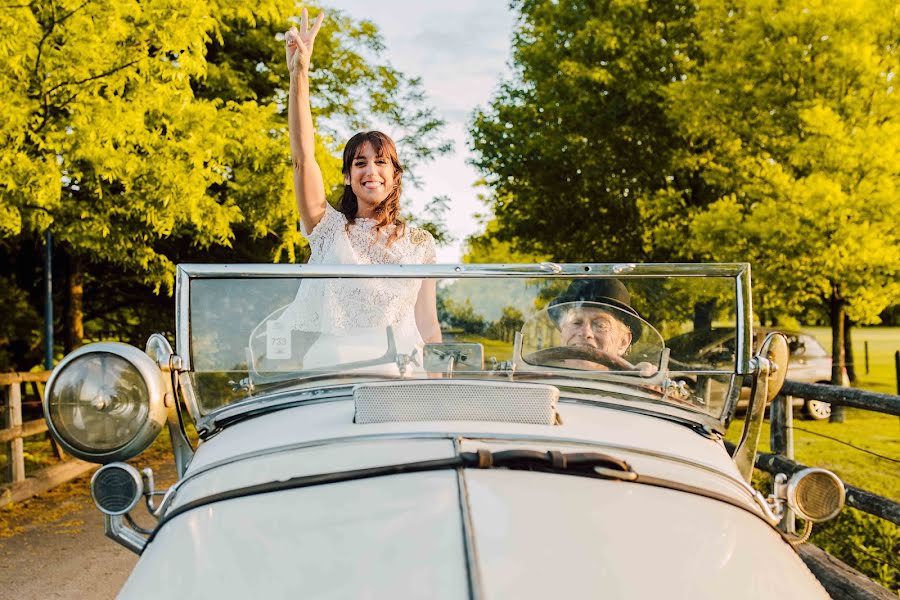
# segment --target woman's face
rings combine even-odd
[[[395,169],[389,157],[385,155],[378,156],[371,144],[367,142],[361,145],[351,163],[349,175],[345,175],[345,184],[349,184],[359,203],[360,212],[364,212],[377,206],[385,199],[392,190],[394,186]]]

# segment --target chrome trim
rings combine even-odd
[[[695,425],[703,428],[709,432],[719,432],[721,428],[721,423],[713,417],[666,401],[647,398],[636,397],[633,401],[607,395],[597,399],[585,393],[574,393],[569,390],[561,390],[560,403],[586,404],[648,416],[652,418],[677,419],[686,426]],[[563,383],[556,383],[557,387],[565,387]],[[619,394],[619,392],[606,392],[610,394]]]
[[[749,404],[741,437],[734,452],[733,457],[739,471],[746,481],[750,483],[755,463],[760,434],[767,407],[782,387],[789,358],[788,344],[784,335],[774,331],[768,335],[763,343],[758,356],[753,358],[754,378]]]
[[[761,357],[756,357],[757,364],[754,384],[742,434],[734,453],[733,459],[746,482],[750,483],[754,466],[761,428],[765,413],[768,393],[768,383],[771,364],[767,358]]]
[[[189,286],[191,275],[183,266],[179,265],[176,271],[175,315],[176,319],[176,350],[178,355],[182,357],[184,370],[192,371],[192,357],[190,353],[190,297]]]
[[[217,409],[197,420],[197,427],[208,432],[215,431],[218,427],[218,422],[230,418],[236,417],[246,412],[251,412],[285,404],[285,408],[297,403],[312,403],[327,399],[344,398],[349,399],[355,386],[361,383],[385,381],[383,377],[376,376],[369,380],[359,380],[351,383],[322,386],[320,381],[318,387],[312,387],[305,389],[294,389],[281,391],[252,398],[237,404],[227,405]]]
[[[736,348],[739,352],[736,366],[738,375],[744,375],[752,372],[750,361],[754,350],[752,346],[752,318],[753,320],[751,286],[750,265],[746,263],[740,273],[736,274]]]
[[[188,412],[198,429],[202,428],[204,418],[200,410],[198,401],[192,381],[188,372],[180,372],[177,379],[179,388],[184,402]]]
[[[521,275],[545,278],[586,278],[600,276],[611,276],[628,278],[637,277],[680,276],[685,277],[739,277],[750,270],[748,263],[720,263],[710,264],[688,263],[582,263],[566,264],[544,263],[540,264],[444,264],[422,265],[266,264],[184,264],[178,266],[177,283],[181,282],[182,273],[185,278],[224,278],[319,277],[383,278],[425,277],[446,278],[477,277],[506,277],[510,275]]]
[[[90,490],[91,496],[98,510],[105,515],[112,516],[120,516],[128,513],[135,508],[144,494],[143,478],[136,468],[126,463],[120,462],[115,462],[104,465],[96,471],[91,478],[90,485]],[[97,495],[95,492],[95,483],[102,472],[107,471],[112,469],[119,469],[130,475],[135,482],[135,487],[136,493],[126,509],[118,511],[111,511],[104,508],[97,499]]]
[[[483,597],[483,593],[481,580],[480,563],[478,559],[477,544],[477,538],[474,532],[468,489],[464,468],[456,468],[456,475],[458,490],[458,496],[462,525],[462,534],[466,559],[470,596],[471,600],[478,600]],[[454,452],[457,458],[460,454],[460,439],[456,437],[453,441]]]
[[[157,437],[166,418],[165,396],[166,392],[165,376],[152,358],[134,346],[117,342],[99,342],[85,345],[66,356],[54,369],[46,385],[42,403],[43,412],[50,432],[67,453],[84,460],[102,464],[130,459],[144,451]],[[50,417],[49,403],[59,376],[69,365],[86,355],[95,353],[106,353],[116,355],[132,364],[139,372],[147,388],[149,405],[147,418],[135,436],[121,446],[112,450],[97,452],[88,452],[74,447],[63,438]]]
[[[125,523],[124,517],[120,515],[114,516],[108,515],[104,515],[104,520],[106,536],[133,552],[140,555],[147,543],[146,538],[141,535]]]
[[[174,490],[212,471],[246,460],[334,444],[380,441],[438,439],[467,441],[541,443],[563,445],[589,446],[610,451],[621,451],[671,462],[701,470],[729,483],[747,496],[750,502],[759,504],[755,496],[759,493],[747,483],[730,475],[711,465],[678,456],[639,447],[606,443],[568,437],[531,435],[507,433],[457,432],[436,431],[411,433],[406,432],[367,434],[312,440],[263,449],[214,462],[199,469],[178,482],[169,490],[163,504],[171,504],[177,494]]]
[[[782,518],[777,509],[777,506],[773,507],[759,491],[751,487],[747,484],[750,491],[753,491],[753,498],[762,511],[765,517],[773,527],[776,527]]]
[[[176,364],[181,362],[164,335],[160,333],[153,333],[149,338],[146,344],[145,352],[156,362],[165,375],[166,394],[164,399],[167,410],[167,426],[170,436],[170,440],[178,476],[182,477],[194,454],[193,448],[185,433],[180,410],[177,400],[177,379],[179,372]]]
[[[155,509],[152,514],[158,521],[163,516],[174,499],[181,485],[188,479],[181,479],[168,488],[164,494],[160,504]]]

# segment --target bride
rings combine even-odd
[[[293,27],[285,34],[286,56],[290,74],[289,127],[295,192],[303,231],[311,246],[310,264],[434,264],[436,244],[428,231],[405,224],[399,215],[403,172],[394,143],[385,133],[370,131],[356,134],[346,144],[343,153],[344,192],[337,210],[326,201],[322,172],[314,157],[314,130],[310,104],[309,68],[315,39],[324,18],[322,11],[310,28],[307,9],[303,8],[300,29]],[[292,329],[320,334],[303,359],[303,369],[377,357],[384,354],[387,326],[393,330],[398,352],[408,353],[428,342],[441,342],[441,333],[437,317],[435,280],[395,279],[307,279],[302,282],[296,298],[280,320]]]

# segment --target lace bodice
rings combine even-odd
[[[383,329],[392,325],[397,339],[419,338],[415,322],[414,309],[422,280],[404,279],[339,279],[324,280],[308,279],[303,281],[294,302],[283,315],[290,321],[292,329],[333,334],[352,334],[361,329]],[[376,241],[373,219],[357,219],[347,230],[347,218],[329,205],[322,219],[311,232],[304,231],[311,245],[310,264],[431,264],[435,262],[435,247],[433,237],[427,231],[407,225],[403,234],[388,247],[385,242],[395,226],[384,227]]]
[[[310,243],[311,253],[309,264],[433,264],[435,260],[435,247],[433,237],[426,230],[406,225],[403,235],[387,247],[386,238],[394,232],[394,224],[383,228],[376,242],[374,228],[376,223],[375,219],[357,218],[347,231],[347,217],[329,205],[326,205],[326,214],[311,232],[303,231]]]

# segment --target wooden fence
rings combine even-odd
[[[0,389],[3,393],[2,422],[5,428],[0,430],[0,448],[4,448],[7,458],[5,484],[0,485],[0,506],[22,501],[91,470],[98,465],[67,457],[55,443],[51,441],[55,452],[61,462],[26,476],[24,438],[45,434],[47,427],[43,417],[23,422],[23,391],[32,388],[30,396],[36,405],[43,398],[44,386],[50,375],[49,371],[35,373],[0,373]]]

